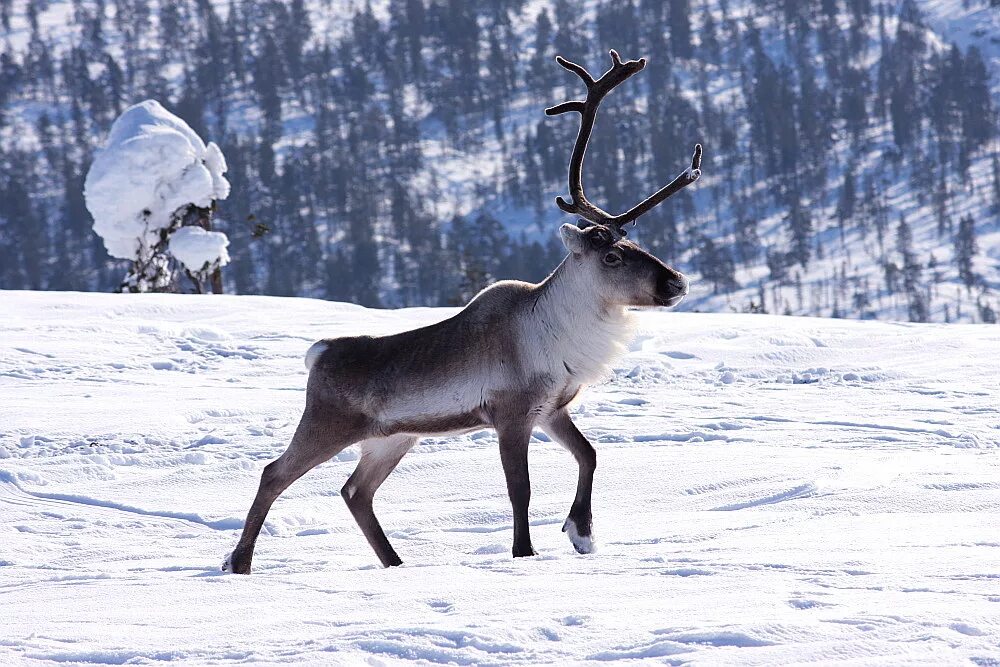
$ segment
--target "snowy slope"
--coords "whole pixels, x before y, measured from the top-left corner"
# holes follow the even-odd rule
[[[304,299],[1,292],[0,311],[0,664],[162,663],[537,664],[644,658],[654,663],[768,664],[849,662],[853,664],[995,664],[1000,658],[1000,420],[997,415],[1000,329],[983,325],[931,325],[661,312],[642,314],[642,332],[609,381],[586,392],[575,418],[600,452],[594,500],[598,554],[579,557],[559,529],[573,495],[576,470],[568,454],[541,438],[532,448],[534,558],[512,561],[510,511],[493,433],[427,440],[407,457],[379,493],[378,512],[405,565],[383,571],[338,496],[357,456],[350,449],[296,483],[275,505],[264,530],[250,578],[221,574],[220,560],[235,542],[263,465],[283,450],[304,404],[303,351],[320,335],[390,332],[440,319],[451,311],[427,309],[384,311]]]
[[[936,31],[965,48],[975,46],[982,52],[991,70],[995,72],[1000,65],[1000,12],[997,7],[986,6],[989,3],[971,3],[964,0],[919,0],[918,5]],[[994,79],[994,90],[1000,93],[1000,81]]]
[[[1000,220],[991,208],[991,146],[973,155],[968,175],[944,174],[951,194],[947,212],[954,223],[967,214],[975,217],[980,250],[973,267],[990,290],[983,295],[960,288],[951,233],[938,237],[933,206],[913,183],[908,169],[891,168],[884,157],[894,149],[888,123],[874,119],[863,136],[864,154],[853,155],[844,128],[839,128],[827,168],[825,194],[804,202],[812,216],[816,239],[823,246],[823,257],[814,256],[806,269],[792,268],[787,281],[772,280],[762,252],[756,261],[737,269],[739,288],[727,294],[695,293],[682,308],[721,312],[745,309],[764,298],[768,312],[901,319],[907,318],[907,299],[901,291],[884,288],[884,261],[902,262],[891,243],[900,215],[905,216],[914,237],[914,254],[922,265],[934,258],[937,269],[925,268],[921,283],[930,302],[930,320],[980,321],[978,302],[1000,310]],[[504,147],[490,138],[470,152],[457,149],[439,133],[427,132],[422,141],[425,168],[416,176],[415,189],[440,188],[442,196],[429,203],[428,215],[443,222],[457,213],[472,214],[483,207],[503,220],[505,228],[548,243],[563,215],[552,205],[540,220],[508,199],[483,202],[482,184],[502,181]],[[977,46],[984,52],[996,95],[1000,101],[1000,36],[1000,11],[963,0],[921,0],[917,3],[927,19],[927,40],[934,51],[946,49],[952,41],[962,47]],[[842,239],[836,229],[836,207],[846,165],[858,159],[858,187],[869,177],[882,185],[890,215],[887,249],[881,248],[870,234],[851,224]],[[683,221],[685,235],[693,237],[703,233],[723,245],[733,241],[733,200],[716,211],[711,190],[724,184],[718,137],[706,137],[705,179],[693,190],[699,214]],[[42,7],[39,30],[59,58],[83,39],[80,27],[69,20],[74,7],[70,0],[53,0]],[[346,28],[350,13],[366,5],[358,0],[306,0],[314,30],[310,43],[335,42]],[[738,102],[739,75],[731,66],[733,49],[744,49],[742,42],[724,45],[725,67],[710,66],[704,74],[712,103],[726,107]],[[0,133],[0,142],[33,150],[41,149],[34,124],[41,110],[34,104],[16,104]],[[285,96],[283,137],[276,146],[279,162],[288,148],[311,141],[313,118],[296,99]],[[517,141],[541,119],[541,108],[564,98],[539,100],[521,90],[504,121]],[[759,212],[761,248],[788,250],[788,231],[784,207],[770,207]],[[259,139],[259,109],[249,100],[230,104],[228,125],[245,139]],[[535,0],[511,16],[526,56],[530,55],[533,20],[543,8],[552,8],[552,0]],[[6,36],[15,52],[24,53],[29,37],[27,2],[14,1],[12,28]],[[765,16],[759,22],[765,47],[778,63],[787,59],[788,37]],[[117,3],[105,3],[107,18],[104,39],[110,54],[121,57],[125,40],[112,21]],[[701,61],[680,59],[676,64],[679,78],[688,83],[692,105],[702,107],[693,87]],[[720,22],[720,2],[692,3],[696,44],[708,11]],[[873,80],[879,48],[877,20],[867,25],[866,58]],[[735,21],[745,21],[756,3],[740,0],[725,3]],[[176,62],[164,63],[162,74],[176,89],[183,79],[183,68]],[[415,86],[406,90],[407,102],[418,118],[428,106]],[[582,28],[593,35],[594,0],[581,3]],[[161,50],[153,28],[133,47],[151,53]],[[673,259],[686,271],[694,273],[698,254],[690,251]],[[889,3],[886,32],[895,35],[897,3]],[[390,21],[387,1],[373,2],[378,21]],[[748,126],[737,127],[739,150],[747,154]],[[228,16],[230,2],[211,0],[220,18]],[[564,192],[562,178],[548,182],[550,197]],[[325,219],[315,219],[322,233],[338,238]],[[151,26],[157,23],[159,0],[152,0]],[[741,184],[749,190],[768,189],[768,182]],[[868,306],[854,307],[856,293],[869,299]],[[676,167],[682,166],[687,147],[678,151]],[[567,77],[566,95],[579,93]],[[391,294],[383,294],[385,303],[402,303]],[[245,183],[241,188],[258,190],[261,183]],[[593,61],[605,63],[597,54],[608,44],[595,49]],[[484,123],[483,134],[492,135]]]

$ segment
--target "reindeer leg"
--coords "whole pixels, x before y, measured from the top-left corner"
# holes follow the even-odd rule
[[[239,542],[223,563],[222,570],[240,574],[249,574],[256,541],[271,505],[291,484],[313,468],[335,455],[358,439],[342,434],[332,434],[331,421],[317,416],[316,411],[307,409],[300,422],[288,448],[281,456],[264,468],[258,491],[250,509]]]
[[[370,439],[361,443],[362,455],[357,467],[343,488],[341,493],[353,516],[384,567],[397,566],[403,563],[388,540],[373,511],[373,500],[375,492],[418,439],[413,436],[401,434],[384,438]]]
[[[576,495],[563,529],[568,535],[575,549],[582,554],[594,552],[595,548],[592,536],[592,522],[591,501],[593,478],[596,467],[596,452],[591,444],[571,420],[566,409],[559,409],[542,428],[548,434],[571,453],[579,464],[579,474]]]
[[[532,556],[536,555],[531,543],[528,519],[528,509],[530,501],[530,482],[528,468],[528,447],[531,429],[529,425],[515,423],[497,426],[501,458],[513,512],[514,538],[512,552],[514,557]]]

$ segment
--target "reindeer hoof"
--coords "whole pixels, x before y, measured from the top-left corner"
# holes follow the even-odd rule
[[[250,574],[250,563],[236,562],[234,565],[233,553],[229,553],[226,557],[221,567],[221,571],[237,574]]]
[[[566,532],[573,546],[578,553],[583,554],[588,554],[596,552],[596,545],[594,542],[592,534],[582,535],[579,531],[576,522],[572,519],[567,519],[562,530]]]
[[[530,546],[523,548],[516,548],[512,550],[512,554],[514,558],[537,556],[537,552]]]

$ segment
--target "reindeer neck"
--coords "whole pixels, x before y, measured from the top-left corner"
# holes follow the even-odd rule
[[[530,326],[540,347],[540,353],[548,357],[554,367],[564,368],[580,380],[580,384],[589,384],[603,376],[614,359],[621,355],[634,335],[635,319],[624,307],[607,303],[574,260],[572,256],[568,256],[551,275],[536,287],[537,295],[531,307]]]
[[[560,318],[567,317],[578,319],[585,315],[596,319],[607,320],[620,319],[625,311],[622,307],[607,304],[601,297],[596,288],[587,278],[586,274],[576,262],[572,255],[568,255],[549,276],[538,285],[538,305],[547,315]]]

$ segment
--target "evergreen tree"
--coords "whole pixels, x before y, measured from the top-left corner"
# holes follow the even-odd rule
[[[703,236],[699,244],[697,266],[703,279],[712,283],[714,293],[734,291],[738,286],[735,277],[735,265],[727,248],[717,246],[715,242],[709,237]]]
[[[760,239],[758,233],[756,220],[742,213],[738,217],[736,223],[736,254],[742,264],[750,264],[756,261],[760,254]]]
[[[854,218],[856,204],[855,181],[856,177],[853,163],[845,171],[840,196],[837,207],[837,216],[841,233],[841,238],[843,242],[845,224]]]
[[[978,250],[974,220],[971,215],[967,215],[960,219],[958,231],[955,237],[955,261],[958,268],[959,278],[966,287],[971,288],[978,280],[973,268],[973,259]]]
[[[996,136],[998,119],[990,91],[989,76],[981,52],[974,46],[969,48],[963,64],[963,70],[960,74],[964,91],[962,129],[965,145],[972,152]]]
[[[992,157],[992,190],[993,202],[992,209],[994,214],[1000,215],[1000,157],[995,151]]]
[[[808,210],[797,197],[793,197],[790,207],[785,219],[790,233],[792,248],[790,255],[794,262],[798,263],[805,269],[811,256],[812,228],[812,219]]]
[[[691,57],[693,53],[691,38],[692,33],[690,15],[690,5],[689,0],[669,0],[669,16],[668,23],[670,34],[672,51],[675,56],[683,58]]]
[[[842,83],[840,103],[840,114],[849,130],[856,140],[867,126],[868,120],[867,101],[869,94],[869,82],[866,72],[859,68],[848,67],[845,71]]]

